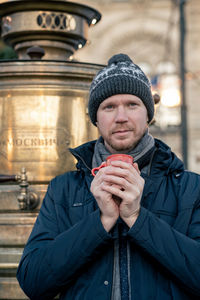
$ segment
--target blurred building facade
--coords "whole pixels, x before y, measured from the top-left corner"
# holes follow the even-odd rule
[[[126,53],[132,58],[134,62],[140,65],[152,81],[153,88],[161,94],[161,101],[157,108],[156,118],[156,122],[151,128],[151,133],[155,136],[162,139],[182,158],[182,142],[180,126],[181,125],[180,108],[180,81],[179,77],[180,71],[180,25],[179,27],[180,14],[179,5],[180,1],[176,0],[80,0],[79,2],[83,4],[90,5],[99,10],[102,14],[102,20],[90,32],[90,39],[87,46],[76,53],[74,59],[94,63],[106,64],[109,57],[117,53]],[[188,169],[200,173],[200,104],[199,100],[200,94],[200,60],[199,56],[200,46],[200,2],[196,0],[185,1],[185,16],[186,32],[185,36],[186,94],[188,129]]]

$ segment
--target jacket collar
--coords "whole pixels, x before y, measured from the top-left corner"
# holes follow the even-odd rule
[[[163,142],[155,138],[155,142],[156,150],[152,159],[151,166],[150,175],[152,176],[156,176],[167,175],[172,173],[176,174],[181,173],[183,172],[184,168],[183,162],[172,152],[170,147]]]
[[[182,161],[171,151],[170,147],[163,142],[157,139],[155,139],[155,143],[156,149],[152,158],[149,168],[149,175],[152,177],[157,177],[165,175],[172,173],[178,174],[183,172],[184,168]],[[77,160],[78,161],[76,165],[77,169],[83,169],[89,171],[91,171],[92,167],[92,159],[94,151],[96,140],[94,140],[81,145],[76,148],[72,149],[72,148],[69,149],[72,154]]]
[[[96,140],[95,140],[88,142],[81,145],[73,149],[71,148],[68,149],[77,160],[78,161],[76,165],[77,169],[83,169],[91,171],[92,167],[92,160],[94,151],[95,143],[96,145]]]

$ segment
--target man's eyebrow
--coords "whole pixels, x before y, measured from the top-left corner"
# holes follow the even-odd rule
[[[139,103],[141,102],[137,99],[127,99],[127,102]]]
[[[115,102],[111,100],[107,102],[103,102],[101,103],[105,106],[110,105],[114,105],[115,103]]]

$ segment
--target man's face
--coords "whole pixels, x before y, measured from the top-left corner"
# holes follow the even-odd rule
[[[137,145],[139,141],[143,136],[148,127],[148,117],[146,108],[141,99],[136,96],[127,94],[117,94],[119,95],[114,95],[104,100],[100,105],[97,112],[97,127],[101,136],[103,137],[106,148],[112,153],[120,152],[122,153],[126,153],[133,149]]]

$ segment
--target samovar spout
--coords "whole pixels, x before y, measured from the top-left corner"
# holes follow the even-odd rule
[[[21,174],[13,175],[5,175],[1,174],[0,177],[0,183],[2,182],[17,181],[19,182],[20,192],[17,198],[20,210],[32,210],[36,208],[38,206],[39,202],[39,197],[36,193],[32,192],[30,192],[28,186],[29,188],[28,177],[27,179],[26,169],[23,167],[21,170]]]

